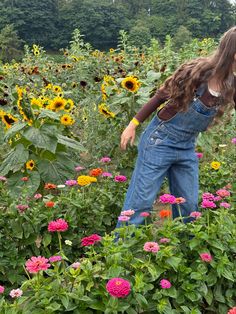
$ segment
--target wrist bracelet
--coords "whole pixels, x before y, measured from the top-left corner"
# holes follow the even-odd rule
[[[130,121],[132,122],[137,126],[141,123],[135,118],[134,118]]]

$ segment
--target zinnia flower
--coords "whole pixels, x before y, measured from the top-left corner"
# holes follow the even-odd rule
[[[116,298],[125,298],[130,292],[131,291],[131,287],[130,282],[121,278],[111,278],[106,285],[106,289],[110,295]]]
[[[103,171],[101,168],[94,168],[96,169],[92,169],[89,173],[90,177],[91,176],[97,177],[101,175]]]
[[[0,176],[0,181],[6,181],[8,179],[6,177],[2,176]]]
[[[26,182],[27,181],[30,179],[27,177],[22,177],[21,180],[22,181]]]
[[[208,199],[203,199],[202,204],[201,202],[201,207],[204,208],[215,208],[216,206],[216,204],[212,201],[206,200]]]
[[[49,201],[45,203],[45,206],[50,208],[54,207],[55,203],[53,201]]]
[[[65,244],[69,246],[72,246],[72,241],[68,240],[65,240]]]
[[[87,237],[82,238],[81,241],[82,246],[89,246],[93,245],[97,242],[100,242],[102,238],[102,237],[96,234],[93,234]]]
[[[20,205],[16,205],[16,208],[20,211],[18,212],[22,213],[27,209],[30,207],[28,205],[18,204]]]
[[[202,194],[202,199],[205,199],[213,201],[215,198],[215,197],[212,193],[206,192]]]
[[[204,261],[210,263],[211,262],[213,258],[212,257],[209,253],[201,253],[200,256],[202,261]]]
[[[78,184],[76,180],[67,180],[65,183],[65,185],[70,186],[74,186]]]
[[[163,279],[160,281],[160,285],[162,289],[167,289],[171,288],[172,285],[171,285],[170,281],[166,280],[167,279]]]
[[[225,197],[229,197],[230,195],[230,191],[229,191],[225,189],[220,189],[216,191],[216,194],[221,197],[224,198]]]
[[[37,257],[34,256],[32,257],[26,261],[25,265],[27,270],[31,273],[36,273],[42,270],[47,270],[50,266],[51,265],[47,262],[50,261],[44,257],[39,256]]]
[[[170,239],[168,238],[161,238],[160,241],[160,243],[169,243],[170,241]]]
[[[34,197],[35,199],[39,199],[42,198],[42,195],[39,193],[35,194]]]
[[[48,190],[52,189],[56,189],[58,187],[54,184],[50,183],[46,183],[44,187],[44,189],[50,189]]]
[[[160,196],[159,200],[161,203],[165,203],[174,204],[176,200],[175,196],[174,196],[170,194],[164,194]]]
[[[193,211],[195,212],[192,212],[190,213],[190,217],[198,219],[200,218],[202,214],[200,213],[202,212]]]
[[[75,269],[78,269],[80,267],[81,263],[77,262],[73,262],[75,263],[71,264],[71,267]]]
[[[54,221],[49,222],[48,227],[48,231],[51,232],[63,232],[67,230],[69,226],[68,227],[68,223],[65,220],[60,218],[61,219],[58,219]]]
[[[14,289],[10,291],[9,295],[13,298],[17,298],[22,296],[23,292],[22,290],[18,288],[19,289]]]
[[[104,158],[103,156],[100,160],[100,162],[105,163],[111,162],[111,158],[106,156]]]
[[[150,216],[150,213],[146,212],[143,212],[141,213],[140,214],[141,217],[146,217]]]
[[[236,144],[236,138],[232,138],[231,143]]]
[[[175,199],[175,203],[177,204],[181,204],[186,202],[186,199],[182,197],[179,197]]]
[[[232,206],[230,204],[226,202],[222,202],[221,204],[220,202],[220,206],[225,208],[229,208]]]
[[[107,172],[103,172],[102,175],[102,177],[112,177],[112,173]]]
[[[196,152],[196,156],[200,159],[203,158],[203,153],[199,152]]]
[[[172,213],[171,210],[164,210],[164,209],[160,211],[159,214],[160,218],[171,217]]]
[[[130,209],[128,210],[126,210],[121,212],[121,216],[131,216],[136,212],[134,210]]]
[[[218,170],[220,168],[221,164],[220,162],[214,161],[212,162],[211,163],[211,168],[215,169],[213,170]]]
[[[62,257],[58,255],[54,256],[49,257],[49,261],[52,263],[55,262],[63,260],[62,259]]]
[[[81,172],[79,171],[86,169],[82,166],[76,166],[75,169],[77,172]]]
[[[2,287],[0,284],[0,294],[3,294],[5,289],[3,285]]]
[[[126,216],[119,216],[118,218],[118,222],[119,221],[125,222],[130,220],[130,217]]]
[[[146,242],[144,245],[143,250],[144,248],[144,251],[150,252],[154,252],[154,253],[158,252],[160,248],[158,244],[159,243],[153,242]]]
[[[85,186],[91,184],[93,182],[97,182],[97,178],[89,176],[81,175],[83,176],[79,176],[77,179],[78,185],[83,186]]]
[[[117,182],[123,182],[127,181],[127,177],[123,175],[117,175],[116,177],[115,175],[114,181]]]
[[[236,307],[235,307],[231,309],[230,309],[227,314],[236,314]],[[235,139],[236,139],[236,138],[235,137]]]

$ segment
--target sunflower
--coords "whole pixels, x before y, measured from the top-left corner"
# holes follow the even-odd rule
[[[56,93],[61,93],[62,91],[61,87],[59,86],[55,86],[57,85],[53,86],[53,91]]]
[[[64,109],[66,112],[70,112],[73,108],[74,107],[74,103],[72,99],[68,99]]]
[[[104,117],[109,118],[114,118],[115,116],[115,114],[113,112],[109,111],[109,110],[105,103],[103,103],[99,105],[98,108],[99,111]]]
[[[72,125],[76,122],[75,121],[70,115],[66,114],[65,114],[61,116],[60,120],[61,124],[68,126],[68,125]]]
[[[36,106],[40,108],[42,107],[42,100],[38,98],[32,98],[31,100],[31,104],[32,106]]]
[[[127,90],[134,93],[135,91],[136,93],[140,86],[140,82],[137,80],[138,79],[132,76],[127,76],[129,77],[124,78],[121,83],[121,86]]]
[[[7,129],[9,129],[14,123],[18,121],[18,119],[10,114],[11,113],[7,113],[3,111],[1,111],[0,114],[0,118],[1,118],[3,123],[5,124]]]
[[[64,110],[65,104],[66,104],[66,100],[60,97],[55,97],[52,101],[51,99],[50,105],[50,109],[57,112],[57,111]]]
[[[26,169],[29,169],[31,171],[34,169],[35,165],[35,164],[34,160],[30,160],[26,162]]]

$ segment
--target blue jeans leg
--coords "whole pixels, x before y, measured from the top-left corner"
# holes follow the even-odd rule
[[[178,161],[171,166],[168,171],[168,177],[170,189],[171,194],[172,194],[176,197],[182,197],[186,199],[186,203],[180,204],[181,212],[182,216],[185,217],[189,216],[191,212],[198,210],[198,191],[199,187],[198,166],[198,160],[193,150],[185,150],[179,151],[179,156]],[[172,205],[173,218],[179,217],[179,213],[176,205]],[[186,223],[189,220],[185,220]]]

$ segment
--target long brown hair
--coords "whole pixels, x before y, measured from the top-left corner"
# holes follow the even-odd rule
[[[175,71],[171,77],[166,80],[163,87],[169,91],[170,98],[178,105],[180,110],[186,111],[190,102],[193,98],[195,90],[203,83],[207,83],[212,78],[216,79],[221,93],[221,99],[224,104],[233,104],[234,102],[233,97],[235,88],[234,85],[233,64],[235,60],[234,57],[236,53],[236,25],[227,31],[221,38],[219,45],[215,52],[210,56],[197,58],[183,64]]]

